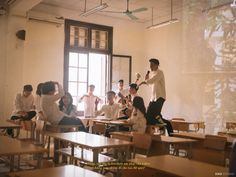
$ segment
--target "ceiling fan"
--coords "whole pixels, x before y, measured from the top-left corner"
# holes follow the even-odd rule
[[[134,20],[138,20],[138,18],[132,14],[136,13],[148,10],[148,9],[144,7],[136,9],[131,11],[130,9],[129,11],[129,0],[127,0],[127,6],[126,11],[101,11],[103,12],[114,13],[118,13],[123,14],[129,17],[130,19]]]

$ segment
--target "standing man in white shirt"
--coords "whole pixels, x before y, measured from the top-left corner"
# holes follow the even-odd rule
[[[102,103],[102,100],[97,96],[96,96],[93,94],[95,87],[94,85],[89,85],[88,88],[88,93],[82,96],[79,100],[79,102],[84,102],[84,116],[87,117],[94,117],[95,115],[95,102],[100,103]]]
[[[150,72],[148,71],[145,77],[145,81],[140,83],[140,85],[145,84],[149,85],[151,88],[151,97],[149,105],[147,111],[147,123],[153,125],[163,122],[167,124],[167,130],[169,135],[171,135],[172,132],[173,134],[173,129],[170,122],[162,117],[161,112],[163,105],[166,99],[165,80],[164,76],[163,71],[159,69],[159,60],[154,58],[152,58],[148,61],[150,62],[151,75],[150,77]]]

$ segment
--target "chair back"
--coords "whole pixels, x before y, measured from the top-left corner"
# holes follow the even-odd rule
[[[236,129],[236,122],[226,122],[226,129],[228,130],[232,130]]]
[[[176,130],[177,132],[182,131],[189,131],[189,125],[184,123],[185,119],[183,118],[172,118],[171,120],[171,124],[173,128],[173,130]],[[179,121],[180,122],[175,122],[175,121]]]
[[[94,124],[92,128],[92,133],[94,134],[105,135],[106,128],[105,124],[95,123]]]
[[[137,151],[138,153],[138,150],[140,154],[148,155],[151,145],[152,141],[152,138],[150,134],[149,134],[133,133],[133,143],[134,151],[133,155],[134,159]]]
[[[227,141],[227,138],[222,136],[212,135],[206,135],[205,138],[204,143],[204,147],[206,148],[218,150],[225,150],[226,145]]]

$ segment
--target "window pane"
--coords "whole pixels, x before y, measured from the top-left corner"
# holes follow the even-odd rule
[[[84,111],[84,102],[82,102],[78,104],[78,109],[77,107],[78,111]]]
[[[91,40],[92,46],[90,47],[94,48],[99,49],[108,49],[108,32],[106,31],[96,30],[92,30],[92,42]]]
[[[86,67],[87,69],[87,54],[79,54],[79,67]]]
[[[82,82],[87,82],[87,69],[79,69],[79,81]]]
[[[77,96],[77,83],[75,82],[69,82],[69,86],[68,89],[69,93],[73,96]]]
[[[78,93],[79,96],[85,95],[83,94],[87,93],[87,83],[79,83],[78,86],[79,91],[78,89],[79,92]]]
[[[78,53],[76,53],[70,52],[69,55],[69,66],[72,66],[77,67],[78,65]]]
[[[77,81],[77,80],[78,76],[77,78],[78,74],[78,69],[76,68],[71,68],[70,66],[69,71],[69,81]]]

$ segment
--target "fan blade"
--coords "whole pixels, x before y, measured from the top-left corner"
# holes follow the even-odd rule
[[[125,13],[130,19],[134,20],[138,20],[138,18],[130,13]]]
[[[130,12],[135,13],[140,12],[148,10],[147,8],[140,8],[136,9]]]
[[[101,12],[114,13],[123,13],[125,12],[117,11],[99,11]]]

